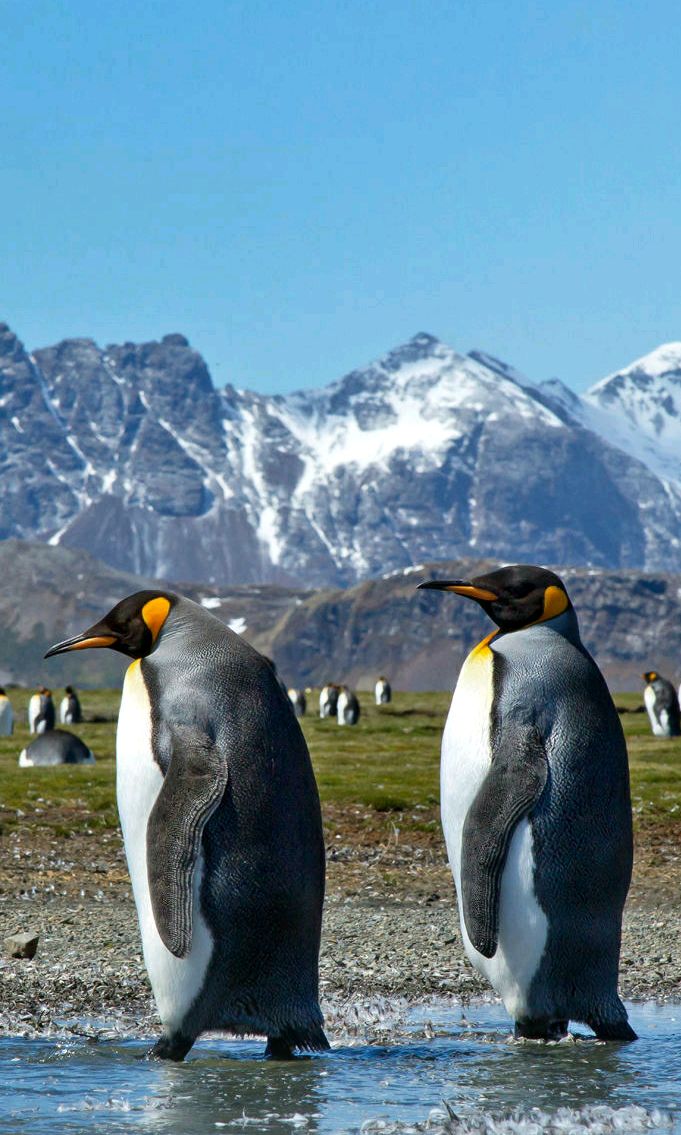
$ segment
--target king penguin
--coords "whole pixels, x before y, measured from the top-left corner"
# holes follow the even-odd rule
[[[318,998],[318,964],[325,866],[319,797],[305,741],[287,697],[267,660],[201,606],[169,591],[141,591],[121,601],[106,616],[83,633],[54,646],[45,657],[71,650],[108,647],[134,659],[126,672],[117,731],[117,802],[141,932],[144,957],[164,1031],[150,1055],[181,1061],[201,1032],[211,1030],[266,1035],[268,1056],[286,1058],[296,1049],[328,1049]]]
[[[78,696],[72,686],[68,685],[65,689],[65,693],[60,705],[60,720],[61,724],[77,724],[82,723],[82,712],[80,702]]]
[[[659,737],[676,737],[681,735],[681,714],[678,697],[672,683],[654,671],[645,672],[642,676],[646,684],[644,690],[644,702],[653,734]]]
[[[360,705],[357,696],[347,686],[343,685],[339,691],[336,710],[338,725],[356,725],[360,717]]]
[[[392,699],[392,692],[390,683],[384,676],[380,676],[375,683],[375,701],[376,705],[389,704]]]
[[[39,703],[37,716],[35,718],[35,732],[38,734],[43,734],[54,729],[55,725],[55,710],[51,690],[42,688],[39,695]]]
[[[0,687],[0,736],[9,736],[13,734],[14,722],[14,716],[11,702],[4,689]]]
[[[561,578],[537,566],[517,565],[466,580],[432,581],[419,586],[449,591],[476,601],[498,626],[465,659],[454,693],[442,741],[441,805],[444,833],[457,891],[463,940],[470,962],[488,979],[514,1020],[516,1036],[556,1040],[567,1033],[569,1020],[586,1023],[600,1039],[626,1041],[636,1039],[617,991],[622,913],[632,871],[632,822],[627,753],[619,718],[601,673],[582,644],[576,615]]]

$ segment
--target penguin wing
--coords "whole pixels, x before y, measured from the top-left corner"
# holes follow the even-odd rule
[[[464,822],[462,842],[462,901],[466,930],[474,948],[485,957],[492,957],[497,949],[500,885],[505,861],[512,834],[518,822],[538,801],[548,778],[548,763],[541,735],[535,726],[514,722],[505,722],[502,727],[489,770],[469,809]]]
[[[193,727],[176,725],[171,730],[170,761],[161,789],[150,814],[147,826],[147,868],[152,907],[157,930],[164,944],[173,955],[182,958],[190,952],[192,940],[192,906],[193,878],[205,824],[222,800],[228,779],[227,761],[208,735]]]

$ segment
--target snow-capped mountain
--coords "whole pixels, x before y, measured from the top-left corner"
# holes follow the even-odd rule
[[[681,471],[681,345],[663,347],[579,397],[555,381],[534,386],[506,364],[478,351],[462,356],[430,335],[420,334],[372,364],[320,390],[270,397],[228,387],[216,391],[204,362],[180,334],[156,342],[99,348],[92,340],[69,340],[29,355],[5,325],[0,325],[0,466],[4,491],[0,500],[0,539],[14,536],[85,548],[116,568],[178,580],[293,583],[308,586],[343,585],[429,560],[468,556],[616,567],[681,570]]]
[[[583,398],[583,421],[598,432],[606,431],[613,442],[636,456],[661,476],[677,482],[681,479],[681,343],[673,342],[662,346],[618,372],[605,378],[592,387]]]

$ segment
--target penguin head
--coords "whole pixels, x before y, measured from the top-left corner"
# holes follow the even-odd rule
[[[434,589],[450,591],[475,600],[502,631],[514,631],[558,617],[572,607],[563,582],[554,572],[534,565],[513,565],[467,580],[435,580],[420,584],[419,589]]]
[[[642,677],[646,683],[651,683],[655,681],[659,676],[656,671],[650,671],[642,674]]]
[[[124,599],[99,621],[82,633],[55,645],[45,654],[45,658],[61,653],[80,649],[109,647],[134,659],[145,657],[152,651],[176,598],[172,593],[149,590],[136,593]]]

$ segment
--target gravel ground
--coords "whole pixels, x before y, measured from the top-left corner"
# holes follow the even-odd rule
[[[0,1032],[30,1035],[68,1032],[98,1036],[120,1033],[152,1036],[159,1028],[141,955],[136,918],[119,838],[115,833],[39,845],[25,828],[2,838],[0,880],[0,939],[14,932],[32,930],[40,932],[39,951],[33,960],[0,959]],[[365,833],[361,841],[351,832],[331,837],[321,968],[321,989],[331,1037],[356,1025],[367,1033],[385,1028],[386,1012],[433,994],[452,998],[455,1004],[489,994],[489,989],[464,958],[450,877],[437,834],[406,842],[384,842]],[[639,838],[637,869],[625,920],[620,989],[626,999],[681,1000],[681,914],[678,903],[680,872],[676,833],[653,829]]]

